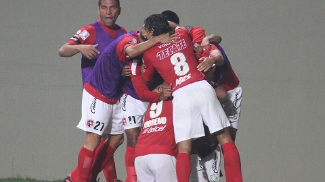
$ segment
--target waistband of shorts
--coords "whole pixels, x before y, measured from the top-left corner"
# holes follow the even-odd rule
[[[104,96],[99,92],[91,85],[87,82],[86,82],[84,86],[84,89],[90,94],[96,98],[108,104],[115,104],[119,99],[120,98],[113,99],[107,98]]]

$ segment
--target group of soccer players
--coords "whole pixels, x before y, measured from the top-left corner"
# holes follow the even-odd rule
[[[127,141],[125,157],[125,162],[127,174],[126,182],[175,181],[218,181],[220,174],[220,145],[223,153],[226,181],[242,181],[239,153],[234,142],[240,113],[241,91],[238,79],[233,71],[225,54],[218,41],[206,36],[203,29],[199,27],[180,27],[177,14],[171,11],[165,11],[160,14],[154,14],[145,19],[141,31],[131,31],[127,34],[125,29],[115,23],[121,9],[119,0],[98,0],[98,7],[99,20],[82,28],[65,44],[59,50],[60,56],[67,57],[82,53],[83,98],[82,96],[82,117],[77,127],[86,131],[86,140],[79,153],[77,167],[66,177],[66,182],[92,182],[97,180],[98,173],[102,171],[107,181],[118,181],[113,156],[115,151],[124,141],[123,134],[126,133]],[[202,145],[207,147],[202,151]]]

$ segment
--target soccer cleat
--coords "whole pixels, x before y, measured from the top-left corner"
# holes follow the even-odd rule
[[[64,180],[64,182],[73,182],[71,178],[71,174],[69,174]]]
[[[114,182],[125,182],[122,180],[118,179],[114,179]]]

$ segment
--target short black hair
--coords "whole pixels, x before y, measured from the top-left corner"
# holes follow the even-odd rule
[[[167,20],[162,14],[152,14],[144,20],[144,26],[145,30],[150,31],[148,32],[153,31],[152,36],[157,36],[162,34],[167,33],[171,31],[171,29]]]
[[[98,7],[102,6],[101,5],[102,0],[98,0]],[[120,0],[116,0],[118,5],[119,8],[120,6]]]
[[[174,12],[170,10],[166,10],[161,13],[168,21],[169,21],[173,22],[177,24],[181,23],[180,22],[178,15]]]
[[[139,34],[140,36],[140,37],[143,41],[147,41],[148,40],[145,36],[144,38],[143,34],[141,30]]]

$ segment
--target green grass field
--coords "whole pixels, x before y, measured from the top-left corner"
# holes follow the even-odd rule
[[[63,182],[63,178],[62,180],[49,181],[45,180],[38,180],[31,178],[3,178],[5,179],[0,179],[0,182]]]

